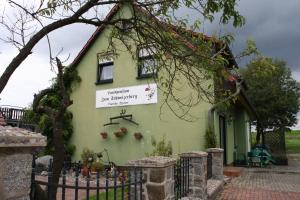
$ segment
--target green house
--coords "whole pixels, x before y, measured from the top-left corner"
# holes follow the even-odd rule
[[[143,67],[152,64],[151,55],[145,53],[143,47],[136,47],[137,55],[145,64],[141,67],[138,63],[126,49],[123,43],[119,43],[118,50],[111,52],[107,50],[109,45],[108,37],[113,29],[107,25],[98,28],[73,62],[82,80],[78,86],[74,89],[71,95],[73,102],[69,109],[73,114],[74,133],[71,142],[77,146],[73,160],[79,160],[83,149],[87,147],[97,152],[107,149],[110,160],[118,164],[123,164],[132,159],[141,158],[153,150],[150,139],[154,138],[158,141],[165,137],[166,141],[171,141],[174,154],[195,150],[205,150],[205,133],[210,123],[215,133],[218,146],[225,149],[225,164],[232,164],[235,159],[244,159],[250,148],[250,118],[255,117],[255,112],[248,99],[245,92],[245,84],[241,84],[233,93],[237,99],[228,113],[219,110],[217,106],[204,101],[199,103],[190,110],[191,114],[196,117],[192,122],[179,119],[169,107],[163,106],[164,100],[164,94],[159,88],[160,81],[153,81],[153,73]],[[107,20],[122,16],[131,16],[130,6],[122,6],[116,5],[107,16]],[[117,137],[122,134],[121,129],[127,133],[122,137]],[[234,62],[234,58],[230,57],[230,63]],[[186,85],[183,80],[182,86]]]

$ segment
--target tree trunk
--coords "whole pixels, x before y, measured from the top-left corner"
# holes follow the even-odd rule
[[[55,122],[53,130],[53,141],[55,145],[55,148],[53,158],[53,177],[52,182],[53,186],[52,187],[52,191],[51,191],[53,195],[51,199],[48,200],[55,200],[56,198],[57,189],[57,185],[59,182],[59,180],[63,166],[65,154],[64,146],[63,131],[63,123],[62,125],[63,120],[62,114],[59,115],[62,115],[55,119]]]
[[[259,144],[260,144],[261,137],[262,137],[264,141],[263,133],[263,129],[264,130],[260,123],[257,123],[257,128],[256,126],[257,131],[256,140],[256,145]]]

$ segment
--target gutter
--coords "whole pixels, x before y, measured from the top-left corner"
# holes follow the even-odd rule
[[[208,118],[209,126],[214,132],[214,115],[213,113],[216,108],[221,104],[235,97],[240,94],[241,90],[242,90],[242,86],[243,80],[239,81],[237,81],[236,84],[236,89],[235,93],[234,93],[225,99],[220,102],[217,102],[219,103],[213,105],[209,110],[208,113]]]

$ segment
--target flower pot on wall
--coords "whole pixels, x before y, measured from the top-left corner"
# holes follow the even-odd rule
[[[128,133],[128,132],[127,128],[123,127],[122,128],[121,126],[120,131],[125,134]]]
[[[135,139],[140,140],[144,137],[143,136],[140,132],[138,132],[134,133],[134,135]]]
[[[107,132],[101,132],[100,134],[102,137],[102,139],[107,139],[108,135]]]
[[[114,135],[118,138],[120,138],[124,136],[125,134],[123,132],[119,131],[115,132],[114,131]]]

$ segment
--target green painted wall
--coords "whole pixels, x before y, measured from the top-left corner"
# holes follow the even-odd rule
[[[240,110],[240,109],[235,112],[235,137],[237,148],[237,158],[239,159],[246,158],[249,147],[249,135],[248,137],[249,131],[249,117],[246,111],[244,110]]]
[[[227,142],[226,140],[227,148],[227,163],[225,164],[232,164],[234,161],[233,155],[234,153],[234,132],[235,134],[234,129],[234,121],[230,120],[229,121],[227,117],[226,121],[227,133]]]

